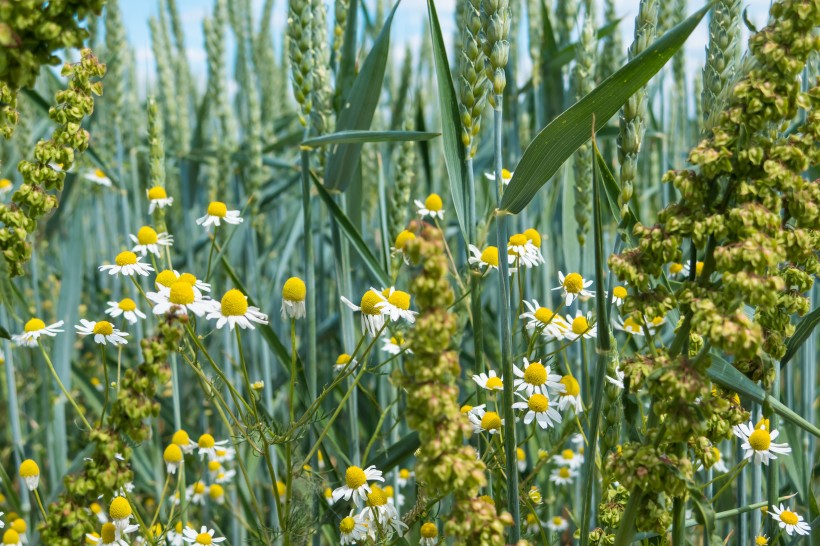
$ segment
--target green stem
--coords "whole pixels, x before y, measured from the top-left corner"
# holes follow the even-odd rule
[[[86,419],[75,400],[70,394],[64,385],[56,371],[41,341],[38,338],[38,344],[41,349],[43,355],[52,374],[60,389],[74,408],[80,418],[88,431],[93,429]]]
[[[240,362],[246,389],[251,402],[251,407],[254,418],[258,421],[259,418],[255,395],[249,377],[242,344],[240,331],[241,329],[238,325],[235,329],[236,340],[238,349]]]
[[[106,349],[104,344],[100,346],[101,351],[102,365],[104,373],[104,381],[103,388],[104,398],[100,420],[100,428],[104,428],[105,416],[109,398],[110,383],[109,379],[108,368],[106,358]]]

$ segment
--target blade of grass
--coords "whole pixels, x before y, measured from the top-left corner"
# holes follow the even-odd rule
[[[380,142],[397,142],[422,141],[431,140],[441,135],[440,133],[416,131],[381,131],[359,130],[346,130],[306,139],[302,143],[303,146],[315,147],[329,145]]]

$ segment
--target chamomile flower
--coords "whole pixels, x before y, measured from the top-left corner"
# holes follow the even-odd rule
[[[183,464],[183,451],[177,444],[171,443],[165,448],[163,456],[166,466],[166,471],[170,474],[176,474],[177,469]]]
[[[525,472],[527,466],[526,455],[525,451],[520,447],[516,449],[517,467],[520,473]]]
[[[613,304],[617,306],[621,306],[628,293],[626,288],[623,286],[615,286],[612,290],[612,298],[611,300]]]
[[[357,466],[349,466],[345,473],[345,484],[333,491],[333,496],[334,502],[338,501],[342,499],[348,500],[352,499],[358,507],[362,502],[367,500],[367,495],[372,491],[367,481],[377,481],[384,482],[383,473],[374,466],[363,469]]]
[[[539,392],[535,392],[527,398],[518,393],[518,395],[524,401],[513,403],[512,408],[517,409],[527,410],[523,420],[524,424],[528,425],[535,420],[540,427],[545,430],[556,425],[562,421],[561,415],[554,407],[555,404],[551,402],[547,396]]]
[[[10,180],[6,178],[2,178],[0,181],[0,197],[3,197],[9,193],[13,190],[13,184]]]
[[[668,267],[669,274],[672,276],[677,276],[683,274],[684,268],[684,264],[677,262],[671,262]],[[687,275],[688,273],[688,265],[687,267]]]
[[[564,466],[553,469],[548,479],[555,484],[561,486],[571,484],[576,476],[576,472],[569,467]]]
[[[779,507],[772,505],[769,514],[778,522],[778,526],[785,531],[787,535],[792,536],[795,534],[800,535],[808,535],[811,531],[809,524],[804,521],[803,517],[792,511],[787,508],[781,503]]]
[[[385,490],[381,488],[378,484],[373,484],[371,492],[367,494],[365,508],[359,513],[365,525],[375,537],[375,529],[378,528],[389,533],[396,532],[401,532],[408,527],[401,520],[395,506],[389,502],[389,496]]]
[[[19,474],[26,484],[29,491],[33,491],[38,488],[40,476],[40,470],[38,464],[31,459],[25,459],[20,465],[19,470]]]
[[[544,262],[539,249],[535,245],[530,237],[524,234],[514,234],[509,238],[507,248],[508,256],[512,257],[516,265],[526,267],[535,267]]]
[[[206,317],[208,320],[217,319],[216,328],[220,329],[227,324],[232,331],[237,324],[240,328],[246,329],[247,328],[254,329],[253,323],[268,324],[267,316],[256,307],[248,305],[247,297],[240,291],[236,289],[232,289],[227,291],[219,302],[212,300],[211,308]]]
[[[608,382],[616,386],[621,389],[625,388],[624,387],[624,382],[625,374],[617,364],[614,371],[614,378],[606,374],[605,378]]]
[[[403,351],[412,355],[412,351],[406,345],[406,340],[399,334],[397,334],[389,338],[385,338],[383,343],[382,350],[393,355],[398,355]]]
[[[440,196],[436,193],[432,193],[425,199],[424,203],[418,200],[414,201],[419,215],[423,218],[429,216],[432,218],[438,218],[443,220],[444,216],[443,202]]]
[[[777,454],[784,455],[791,453],[791,449],[786,443],[774,443],[773,440],[777,438],[779,434],[778,430],[769,432],[767,422],[760,423],[755,427],[751,421],[748,424],[742,423],[733,427],[734,434],[743,441],[741,448],[745,450],[744,459],[753,459],[754,463],[761,463],[768,465],[770,459],[777,459]]]
[[[420,539],[419,546],[435,546],[438,542],[438,531],[437,527],[434,523],[430,522],[426,522],[421,526],[420,531]]]
[[[499,391],[503,389],[503,383],[501,378],[497,376],[495,370],[490,370],[489,375],[483,372],[477,375],[473,375],[472,378],[480,387],[490,391]]]
[[[129,502],[125,497],[119,495],[113,498],[109,506],[109,516],[115,527],[118,535],[124,532],[131,527],[130,521],[133,514],[131,506]]]
[[[15,530],[10,528],[3,533],[2,541],[4,546],[21,546],[21,541],[19,535]]]
[[[80,319],[80,325],[75,325],[78,334],[83,336],[94,335],[94,342],[101,345],[105,345],[109,343],[115,346],[128,344],[125,338],[130,334],[121,331],[113,327],[111,323],[107,321],[89,321],[84,319]]]
[[[391,485],[387,485],[382,489],[387,496],[389,504],[394,504],[400,507],[404,505],[405,501],[405,496],[402,494],[396,494],[393,487]]]
[[[769,538],[764,534],[765,535],[759,535],[755,537],[754,545],[757,546],[768,546],[769,542]]]
[[[543,498],[542,494],[540,490],[537,485],[532,485],[529,490],[527,494],[531,502],[535,505],[539,505],[543,502]]]
[[[333,499],[333,490],[329,487],[325,487],[324,490],[323,494],[325,501],[329,504],[327,505],[332,506],[336,503]]]
[[[149,208],[148,213],[151,214],[157,209],[161,209],[166,207],[170,207],[173,203],[174,199],[173,197],[168,197],[164,188],[160,186],[154,186],[147,191],[147,196],[149,203]]]
[[[553,456],[551,461],[560,466],[566,466],[573,470],[580,468],[584,461],[584,455],[571,449],[564,449],[560,453]]]
[[[148,300],[154,303],[153,314],[158,315],[170,314],[177,315],[186,315],[188,310],[192,311],[196,316],[201,316],[211,310],[212,303],[201,296],[197,296],[198,293],[190,283],[183,280],[177,280],[171,285],[170,289],[157,292],[148,292],[146,296]]]
[[[411,299],[410,294],[391,287],[382,293],[386,300],[376,303],[376,307],[380,309],[385,316],[390,318],[391,321],[396,322],[403,319],[412,324],[415,322],[415,315],[419,313],[409,310]]]
[[[205,433],[200,436],[197,442],[198,450],[198,454],[203,457],[207,456],[211,461],[217,457],[216,453],[216,449],[227,444],[229,440],[216,441],[212,435]]]
[[[10,522],[10,528],[17,532],[20,540],[21,544],[28,544],[27,531],[27,525],[26,521],[22,518],[19,517]]]
[[[337,374],[343,372],[351,364],[355,366],[357,360],[353,359],[352,360],[350,355],[346,353],[343,353],[338,356],[334,365],[334,370]]]
[[[136,235],[129,234],[130,238],[135,244],[131,252],[138,253],[143,257],[150,253],[158,257],[161,256],[161,246],[169,247],[173,245],[173,236],[165,232],[159,233],[149,226],[143,226],[138,231]]]
[[[306,307],[305,303],[306,297],[306,286],[303,280],[297,277],[291,277],[284,283],[282,291],[282,300],[281,314],[283,319],[300,319],[306,317]]]
[[[356,305],[342,295],[341,301],[350,308],[355,311],[360,311],[362,327],[370,336],[375,337],[383,327],[385,319],[384,314],[384,310],[378,304],[387,300],[384,296],[374,289],[370,289],[362,296],[360,306]]]
[[[568,528],[569,524],[567,520],[560,516],[553,516],[547,523],[548,529],[553,532],[563,532]]]
[[[124,298],[118,302],[116,301],[108,301],[108,307],[106,310],[106,314],[113,318],[118,317],[122,315],[129,323],[134,324],[140,319],[145,319],[147,316],[138,309],[135,301],[130,298]]]
[[[217,472],[215,476],[214,475],[214,480],[216,484],[223,484],[230,483],[236,475],[236,470],[231,469],[221,472]]]
[[[347,517],[342,519],[339,525],[340,535],[340,542],[342,545],[355,544],[365,540],[368,533],[368,529],[359,515],[355,515],[352,509],[350,513]]]
[[[473,426],[473,430],[477,433],[482,432],[487,432],[492,435],[501,432],[504,421],[499,414],[493,411],[485,411],[484,405],[474,407],[468,414],[468,417]]]
[[[689,277],[691,269],[691,261],[687,261],[682,264],[682,267],[680,273],[681,277]],[[698,260],[695,265],[695,273],[696,277],[700,276],[704,267],[704,262]]]
[[[108,517],[100,504],[96,502],[92,502],[89,506],[88,511],[96,517],[100,523],[108,523]]]
[[[186,498],[193,504],[204,505],[208,492],[208,487],[202,480],[197,480],[186,488]]]
[[[218,201],[214,201],[209,204],[206,215],[196,220],[197,225],[201,225],[208,230],[211,225],[220,226],[222,221],[231,224],[236,225],[243,222],[243,218],[241,218],[239,210],[228,210],[226,204]]]
[[[409,258],[405,252],[405,248],[408,243],[416,238],[416,236],[412,231],[406,230],[402,230],[397,236],[391,249],[391,254],[395,256],[401,254],[406,264],[409,263]]]
[[[595,292],[586,289],[593,284],[593,280],[586,280],[578,273],[573,272],[564,276],[563,272],[559,271],[558,273],[560,285],[552,290],[561,290],[565,301],[565,305],[569,306],[577,298],[589,298],[595,296]]]
[[[556,374],[552,374],[549,365],[545,366],[540,362],[531,362],[524,357],[522,369],[513,364],[513,374],[517,377],[514,381],[514,389],[517,391],[524,391],[528,397],[535,393],[539,393],[545,396],[548,395],[550,389],[558,391],[562,390],[561,382],[561,376]]]
[[[59,333],[64,332],[60,328],[65,322],[59,321],[50,325],[46,325],[40,318],[33,318],[25,323],[23,333],[12,336],[12,341],[17,345],[29,347],[36,347],[39,342],[39,337],[44,336],[54,337]]]
[[[470,244],[469,247],[469,251],[471,255],[468,259],[468,263],[473,266],[482,271],[485,269],[492,270],[498,270],[499,266],[499,254],[497,246],[487,246],[483,251],[474,245]],[[514,262],[514,257],[509,257],[508,263]]]
[[[588,339],[597,337],[597,325],[591,324],[592,319],[592,315],[589,311],[585,314],[577,309],[576,316],[566,315],[566,321],[570,326],[569,330],[565,333],[565,338],[571,341],[575,341],[582,338]]]
[[[211,292],[211,285],[196,278],[196,276],[188,272],[178,273],[177,271],[165,270],[157,275],[156,282],[160,291],[169,291],[174,282],[178,281],[185,282],[192,286],[196,298],[203,298],[203,292]]]
[[[194,449],[198,447],[197,443],[191,440],[189,434],[183,429],[179,429],[173,434],[172,439],[172,443],[180,447],[184,454],[188,454],[192,453]]]
[[[82,177],[99,185],[107,187],[111,187],[112,183],[111,179],[100,169],[96,169],[85,172]]]
[[[621,317],[615,317],[613,321],[615,329],[620,330],[634,336],[644,336],[645,334],[643,326],[635,320],[632,316],[629,316],[623,320]]]
[[[536,515],[529,511],[526,516],[526,533],[531,534],[535,534],[539,533],[541,528],[543,524]]]
[[[199,532],[187,526],[183,531],[183,539],[189,543],[204,546],[222,542],[227,539],[224,537],[214,537],[215,533],[214,529],[209,529],[205,526],[202,526]]]
[[[506,186],[508,185],[514,174],[514,173],[502,167],[501,174],[501,180],[503,185]],[[494,182],[496,180],[496,176],[494,172],[485,172],[484,175],[486,179]]]
[[[223,463],[230,462],[234,460],[236,456],[236,450],[232,447],[219,444],[215,448],[215,456],[213,460]]]
[[[521,314],[519,318],[527,320],[526,328],[530,333],[538,331],[547,339],[562,339],[570,328],[569,324],[559,315],[555,313],[549,308],[540,306],[537,300],[528,301],[522,300],[528,311]]]
[[[208,495],[209,499],[217,504],[224,504],[225,500],[225,491],[221,484],[216,483],[212,483],[208,488]]]
[[[107,264],[99,267],[99,271],[108,271],[110,275],[121,274],[125,276],[134,276],[132,275],[148,276],[150,272],[154,270],[152,266],[146,263],[140,263],[140,258],[133,251],[124,251],[115,256],[115,264]]]
[[[99,546],[128,546],[128,544],[125,540],[121,538],[122,533],[118,531],[117,527],[111,523],[104,523],[98,536],[90,534],[86,534],[87,542],[91,544],[95,544]]]
[[[406,468],[402,468],[399,470],[397,482],[400,487],[405,487],[414,476],[413,472]]]
[[[721,451],[717,447],[713,446],[710,448],[716,460],[711,467],[715,472],[724,473],[730,471],[723,459]]]
[[[559,394],[559,399],[558,406],[560,411],[565,411],[569,408],[573,408],[577,414],[583,412],[583,403],[580,394],[580,386],[578,382],[574,377],[568,375],[564,375],[560,382],[564,387],[563,391]]]

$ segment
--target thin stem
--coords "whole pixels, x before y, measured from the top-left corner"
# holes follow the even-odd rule
[[[70,394],[64,385],[56,371],[41,341],[38,338],[38,344],[52,374],[60,389],[74,408],[88,431],[93,429],[86,419],[75,400]]]
[[[254,419],[258,420],[259,419],[256,401],[249,377],[247,369],[246,361],[245,361],[241,338],[240,327],[236,326],[235,331],[241,367],[246,389],[251,401],[251,408],[253,413]]]
[[[34,489],[33,492],[44,521],[45,522],[47,521],[47,517],[41,498],[37,489]]]
[[[210,236],[211,242],[208,260],[206,273],[205,280],[206,284],[210,278],[212,264],[212,260],[216,245],[216,234],[218,230],[218,226],[214,228],[214,233]]]
[[[104,373],[104,398],[100,420],[100,428],[104,428],[105,416],[109,398],[110,385],[106,355],[106,348],[105,344],[100,346],[101,351],[102,365]]]

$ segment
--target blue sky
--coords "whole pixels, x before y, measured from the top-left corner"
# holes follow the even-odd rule
[[[156,16],[158,9],[157,0],[122,0],[121,4],[131,43],[136,51],[139,75],[143,85],[152,86],[154,67],[148,24],[149,17]],[[196,76],[204,80],[205,66],[205,55],[202,31],[202,19],[212,11],[212,0],[177,0],[184,28],[189,61]],[[408,43],[416,49],[423,38],[423,22],[426,17],[426,0],[402,0],[395,19],[402,24],[394,24],[392,35],[392,49],[394,54],[401,55]],[[707,38],[706,25],[704,21],[686,43],[688,71],[698,70],[702,65]],[[618,12],[623,19],[621,30],[625,47],[631,40],[634,17],[637,10],[638,0],[616,0]],[[455,0],[435,0],[444,36],[451,40],[454,27],[454,10]],[[749,18],[759,27],[765,23],[769,0],[748,0],[743,4],[748,7]],[[280,37],[285,25],[287,0],[276,0],[273,25],[275,36]],[[257,26],[262,0],[253,0]],[[689,0],[689,13],[702,5],[701,1],[694,2]]]

